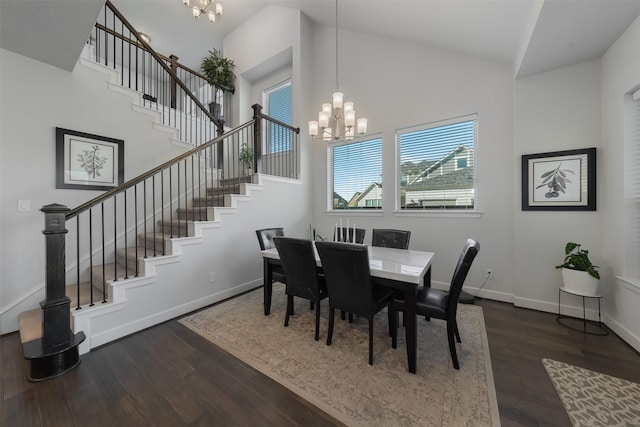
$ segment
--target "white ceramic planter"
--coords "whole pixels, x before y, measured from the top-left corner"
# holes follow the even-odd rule
[[[580,271],[564,268],[562,268],[562,275],[564,287],[567,291],[582,295],[591,296],[597,295],[598,280],[584,271]]]

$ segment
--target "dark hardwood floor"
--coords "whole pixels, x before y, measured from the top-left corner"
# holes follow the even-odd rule
[[[293,426],[327,426],[339,423],[275,382],[242,363],[175,321],[169,321],[97,349],[83,356],[81,365],[61,377],[39,383],[28,383],[18,334],[9,334],[1,338],[2,398],[1,414],[2,426],[196,426],[230,425]],[[484,311],[502,426],[570,426],[569,420],[541,363],[541,358],[551,358],[640,383],[640,355],[613,334],[603,337],[587,335],[558,325],[553,314],[515,308],[510,304],[478,300]]]

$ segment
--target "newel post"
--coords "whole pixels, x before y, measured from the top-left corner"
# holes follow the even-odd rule
[[[170,93],[170,102],[171,108],[176,108],[177,102],[176,103],[177,95],[177,84],[176,80],[172,76],[171,80]],[[173,72],[177,75],[178,69],[178,57],[172,54],[169,58],[170,60],[170,67]]]
[[[254,158],[254,170],[258,173],[262,172],[262,129],[262,123],[261,114],[262,106],[258,104],[254,104],[252,107],[254,112],[253,118],[254,122],[253,142]]]
[[[23,351],[25,359],[29,360],[28,379],[32,381],[41,381],[61,375],[76,366],[80,363],[78,347],[85,339],[85,335],[82,331],[75,334],[71,329],[70,298],[66,296],[65,285],[65,257],[66,213],[71,210],[64,205],[52,204],[44,206],[41,210],[45,215],[45,228],[43,232],[45,237],[46,261],[46,298],[40,304],[42,311],[42,333],[40,338],[23,343]]]

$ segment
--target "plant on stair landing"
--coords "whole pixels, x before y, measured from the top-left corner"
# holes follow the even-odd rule
[[[253,162],[253,152],[251,148],[245,143],[243,143],[241,147],[239,155],[239,159],[249,171],[251,170]]]
[[[235,75],[233,70],[235,67],[234,61],[223,57],[220,51],[215,49],[209,51],[209,56],[203,58],[201,65],[203,73],[208,79],[210,84],[214,86],[216,95],[221,90],[232,93],[234,92],[234,85]],[[217,118],[220,118],[220,105],[216,103],[217,95],[214,100],[209,106],[212,114]]]

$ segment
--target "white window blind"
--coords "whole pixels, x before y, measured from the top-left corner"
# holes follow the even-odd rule
[[[625,121],[625,161],[624,165],[625,223],[625,252],[626,256],[625,265],[625,276],[640,280],[640,89],[626,102]]]
[[[475,167],[475,152],[477,141],[477,116],[473,115],[451,120],[438,122],[397,131],[396,136],[398,149],[399,193],[399,205],[402,210],[476,210],[475,200],[476,190]]]
[[[362,141],[348,143],[340,145],[336,144],[330,147],[332,154],[332,176],[333,188],[330,205],[334,209],[381,209],[382,203],[382,138],[375,138]]]
[[[267,100],[268,115],[291,126],[292,120],[291,82],[286,83],[266,92]],[[268,126],[267,133],[268,140],[267,147],[267,153],[275,153],[290,150],[291,144],[291,133],[283,130],[280,126]]]

